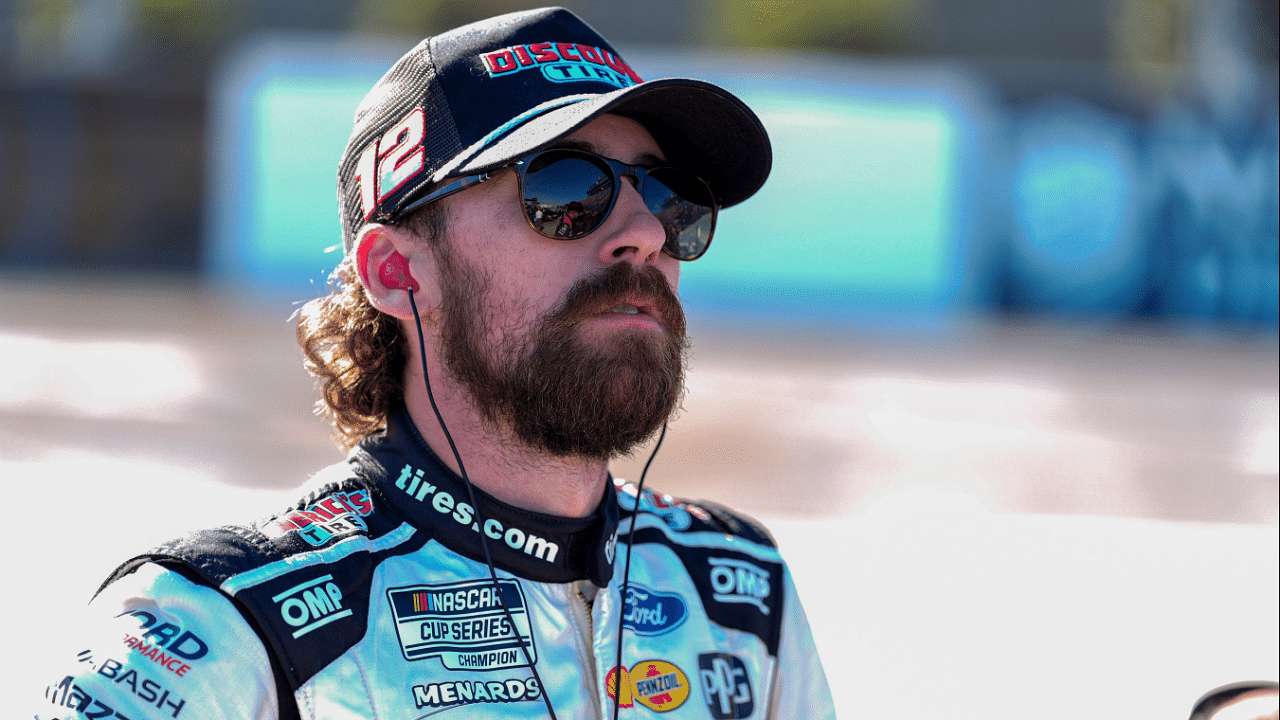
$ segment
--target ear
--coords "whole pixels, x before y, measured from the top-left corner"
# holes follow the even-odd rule
[[[354,256],[360,279],[372,304],[380,311],[401,319],[408,320],[413,318],[413,307],[409,300],[410,284],[415,286],[414,300],[420,313],[424,313],[436,304],[433,290],[434,268],[430,251],[423,242],[401,228],[372,223],[361,227],[353,245]]]

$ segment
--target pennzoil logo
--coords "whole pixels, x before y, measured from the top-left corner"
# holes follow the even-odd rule
[[[363,518],[372,512],[373,504],[366,490],[353,492],[341,492],[325,498],[305,509],[290,512],[269,522],[261,528],[261,533],[273,540],[294,531],[312,546],[320,546],[338,537],[369,531]]]
[[[559,83],[582,81],[606,82],[621,89],[643,82],[642,78],[624,61],[607,49],[578,43],[555,42],[542,42],[523,45],[513,46],[481,55],[485,69],[490,77],[506,76],[528,69],[537,69],[549,81]]]
[[[494,670],[524,666],[537,659],[525,598],[519,584],[512,580],[499,580],[497,590],[489,579],[455,583],[394,588],[387,591],[403,656],[410,661],[439,657],[445,668],[452,670]],[[527,660],[522,645],[529,649]],[[510,613],[510,620],[503,608],[504,604]]]
[[[638,662],[629,669],[616,667],[607,674],[606,685],[607,695],[623,708],[632,708],[636,702],[649,709],[661,713],[669,712],[683,705],[689,697],[690,687],[688,676],[677,666],[664,660],[652,659]],[[619,669],[622,680],[620,697],[618,691],[618,681]]]

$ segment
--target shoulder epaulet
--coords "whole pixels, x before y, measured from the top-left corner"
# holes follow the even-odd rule
[[[710,516],[709,522],[727,534],[735,535],[759,544],[776,548],[776,541],[768,530],[762,523],[747,515],[730,509],[720,504],[704,500],[687,501],[687,505],[702,509]]]
[[[103,584],[103,588],[149,562],[174,570],[194,582],[217,589],[228,598],[258,634],[287,686],[288,697],[318,671],[365,636],[369,608],[370,568],[391,555],[413,552],[429,539],[422,533],[405,532],[402,518],[389,507],[360,471],[348,462],[318,473],[303,489],[301,500],[283,511],[247,526],[227,526],[195,532],[123,562]]]
[[[703,608],[710,620],[722,626],[757,635],[772,656],[778,653],[783,615],[785,568],[772,536],[762,524],[746,515],[714,502],[698,500],[687,501],[665,494],[648,490],[638,493],[629,485],[615,481],[624,517],[652,516],[637,523],[625,541],[637,549],[658,544],[677,558],[702,599]]]
[[[285,554],[272,547],[268,539],[252,528],[241,526],[224,527],[200,530],[170,541],[125,561],[107,577],[95,593],[100,594],[107,586],[128,575],[144,564],[149,563],[171,566],[178,563],[186,567],[185,577],[217,589],[228,578],[245,571],[283,558]]]

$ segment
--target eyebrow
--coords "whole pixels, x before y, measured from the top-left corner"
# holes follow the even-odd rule
[[[606,157],[609,157],[592,143],[575,139],[564,139],[552,144],[549,148],[559,148],[574,149],[592,153]],[[668,161],[652,153],[644,153],[633,162],[625,163],[640,166],[659,166],[668,164]]]

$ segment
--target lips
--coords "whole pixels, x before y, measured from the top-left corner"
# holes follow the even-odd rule
[[[582,280],[569,291],[562,306],[552,315],[568,322],[580,321],[593,317],[612,314],[645,315],[653,318],[674,337],[683,339],[685,331],[684,316],[678,299],[672,290],[665,276],[655,268],[648,267],[637,269],[627,263],[616,263],[601,274]]]
[[[596,315],[642,315],[652,317],[665,329],[671,331],[664,319],[669,316],[659,310],[659,299],[645,297],[643,298],[629,297],[623,300],[603,304],[604,309]]]

